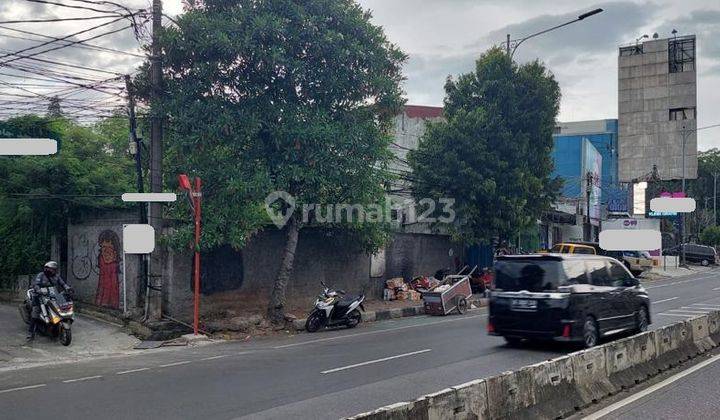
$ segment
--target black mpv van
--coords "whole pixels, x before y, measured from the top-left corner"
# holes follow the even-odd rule
[[[495,284],[490,296],[488,334],[503,336],[509,344],[517,344],[523,339],[546,339],[583,343],[587,348],[596,345],[602,337],[629,331],[645,331],[650,323],[650,301],[645,290],[624,265],[615,259],[605,256],[570,254],[541,254],[498,257],[495,266]]]

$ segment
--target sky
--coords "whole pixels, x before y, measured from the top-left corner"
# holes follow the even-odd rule
[[[617,117],[617,58],[619,45],[631,43],[644,34],[669,37],[674,28],[681,34],[696,34],[698,54],[698,128],[720,123],[720,54],[720,2],[716,0],[595,1],[577,0],[540,1],[536,0],[358,0],[361,6],[372,11],[374,23],[383,27],[388,38],[410,56],[404,70],[407,79],[403,85],[409,104],[442,106],[444,81],[448,77],[471,71],[475,60],[489,47],[504,43],[507,32],[514,39],[566,22],[589,10],[603,8],[604,12],[568,26],[526,41],[518,49],[514,58],[521,62],[538,59],[544,62],[560,83],[562,98],[559,120],[563,122]],[[68,63],[77,63],[121,73],[132,72],[141,59],[137,57],[77,48],[66,48],[44,55]],[[0,54],[36,44],[3,35],[25,36],[1,27],[9,27],[56,36],[67,35],[103,21],[84,21],[46,24],[0,24]],[[21,0],[3,0],[0,5],[0,21],[19,19],[94,15],[93,11],[69,9]],[[140,53],[135,35],[129,30],[94,40],[96,45]],[[720,146],[720,129],[716,128],[698,132],[699,150]],[[172,17],[182,12],[182,0],[164,0],[164,10]],[[150,0],[115,0],[129,7],[149,7]],[[55,0],[68,4],[83,5],[82,0]],[[121,27],[119,23],[107,26],[108,30]],[[18,81],[0,76],[0,84],[5,80]],[[1,93],[11,88],[0,86]],[[98,79],[102,74],[92,72]],[[116,82],[119,90],[122,82]]]

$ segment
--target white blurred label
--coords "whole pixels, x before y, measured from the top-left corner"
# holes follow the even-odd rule
[[[32,155],[43,156],[52,155],[57,153],[57,144],[56,140],[39,138],[29,138],[25,139],[0,139],[0,155],[5,156],[28,156]]]
[[[696,203],[693,198],[685,197],[660,197],[651,199],[650,203],[650,207],[653,212],[664,212],[687,213],[693,212],[696,208]]]
[[[155,232],[153,227],[147,224],[129,224],[123,226],[123,249],[125,254],[147,254],[152,253],[155,247]]]
[[[599,244],[602,249],[609,251],[646,251],[661,249],[661,231],[645,229],[608,229],[600,232],[599,237]]]
[[[175,193],[125,193],[121,195],[124,202],[172,202],[176,201],[177,197]]]

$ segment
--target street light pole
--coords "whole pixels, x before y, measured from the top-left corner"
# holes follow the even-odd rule
[[[719,174],[718,173],[714,173],[713,175],[714,179],[714,193],[713,197],[714,215],[713,225],[717,225],[717,179]]]
[[[598,8],[586,13],[580,15],[575,19],[564,23],[541,31],[530,35],[520,39],[514,40],[510,40],[510,34],[507,34],[506,47],[506,51],[510,58],[512,59],[516,50],[520,44],[529,39],[546,33],[560,28],[585,19],[586,18],[603,12],[603,8]]]

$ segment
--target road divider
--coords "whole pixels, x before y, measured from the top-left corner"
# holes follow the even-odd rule
[[[484,379],[479,379],[424,396],[414,401],[394,404],[352,417],[351,419],[391,420],[402,419],[494,419],[517,418],[553,419],[569,416],[608,396],[633,387],[659,373],[704,353],[717,346],[720,341],[720,311],[714,311],[687,320],[547,361]]]

